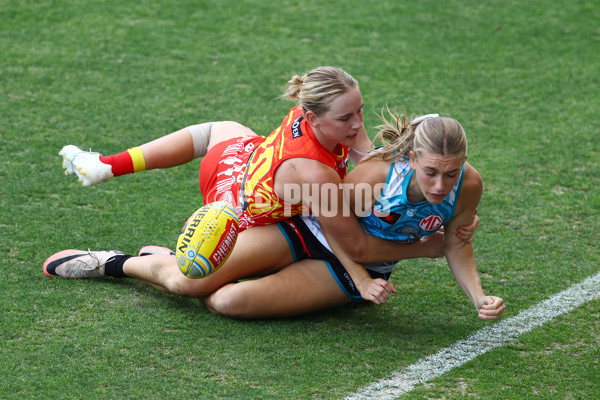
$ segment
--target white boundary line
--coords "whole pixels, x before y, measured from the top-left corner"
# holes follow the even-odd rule
[[[382,379],[365,387],[355,394],[348,396],[345,400],[379,399],[377,400],[393,399],[413,390],[418,385],[436,378],[453,369],[466,363],[480,355],[512,341],[521,335],[552,320],[558,316],[569,312],[587,302],[600,298],[600,272],[579,283],[524,311],[513,317],[502,320],[494,325],[483,328],[464,340],[459,341],[433,355],[423,358],[388,378]]]

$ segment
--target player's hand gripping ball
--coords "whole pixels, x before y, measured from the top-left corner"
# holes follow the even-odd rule
[[[215,272],[226,260],[234,247],[238,235],[239,223],[237,213],[227,202],[213,202],[198,209],[186,222],[177,241],[176,254],[178,266],[183,274],[191,278],[201,278]]]

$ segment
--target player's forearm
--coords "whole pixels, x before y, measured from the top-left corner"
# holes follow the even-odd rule
[[[364,262],[371,263],[391,262],[406,259],[425,257],[430,257],[432,253],[431,248],[428,248],[424,242],[420,241],[411,243],[401,244],[388,240],[376,237],[371,235],[367,235],[367,252]]]
[[[357,286],[362,282],[367,279],[371,279],[370,275],[362,264],[355,262],[348,253],[334,237],[327,233],[324,234],[333,252],[345,268],[350,276]]]
[[[373,149],[373,145],[366,132],[364,125],[360,131],[359,131],[357,139],[354,145],[350,150],[349,154],[352,161],[357,165],[363,157],[370,151]]]
[[[484,296],[480,278],[477,270],[476,263],[471,244],[465,244],[458,246],[454,246],[454,248],[445,250],[447,261],[453,275],[457,282],[474,305],[477,306],[476,302],[478,298]]]

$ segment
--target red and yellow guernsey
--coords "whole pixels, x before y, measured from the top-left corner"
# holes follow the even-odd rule
[[[304,118],[301,106],[296,106],[290,110],[280,127],[276,129],[266,138],[260,138],[261,143],[256,143],[256,147],[249,158],[241,180],[237,179],[232,188],[233,193],[239,193],[240,228],[244,229],[254,225],[264,225],[277,222],[303,212],[302,204],[286,204],[274,191],[274,174],[283,161],[295,158],[304,158],[317,160],[334,169],[342,180],[347,173],[348,146],[339,146],[339,153],[334,153],[323,147],[316,137],[311,127]]]

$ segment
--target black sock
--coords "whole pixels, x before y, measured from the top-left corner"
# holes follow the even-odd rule
[[[123,272],[123,266],[124,262],[134,256],[128,255],[115,255],[108,259],[105,265],[105,276],[110,276],[118,278],[125,278],[129,277]]]

